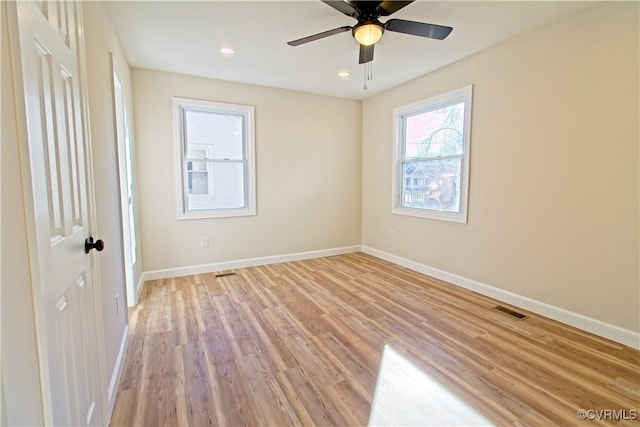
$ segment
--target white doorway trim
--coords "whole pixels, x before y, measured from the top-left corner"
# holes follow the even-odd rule
[[[137,305],[139,294],[138,283],[136,279],[137,251],[135,216],[136,209],[135,202],[133,155],[132,148],[131,118],[127,103],[127,90],[117,63],[114,54],[110,52],[110,57],[113,97],[114,132],[116,139],[119,191],[119,209],[121,214],[123,261],[125,272],[125,278],[127,305],[131,307]]]

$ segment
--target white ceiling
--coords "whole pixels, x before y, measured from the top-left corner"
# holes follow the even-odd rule
[[[130,64],[137,67],[355,99],[364,99],[451,63],[522,33],[529,31],[593,5],[593,1],[434,1],[418,0],[395,13],[391,17],[450,26],[454,28],[450,36],[440,41],[387,31],[376,45],[373,66],[373,79],[364,91],[364,66],[358,64],[358,45],[349,32],[344,33],[296,47],[290,47],[285,42],[345,25],[353,25],[355,20],[342,14],[318,0],[292,1],[108,1],[107,6]],[[217,52],[222,45],[236,48],[236,55],[226,58]],[[339,70],[348,70],[353,74],[348,80],[336,77]]]

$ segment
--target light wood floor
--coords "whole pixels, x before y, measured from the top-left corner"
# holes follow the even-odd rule
[[[383,349],[386,344],[495,425],[640,425],[640,421],[627,419],[640,412],[640,352],[521,310],[530,317],[522,321],[495,309],[495,301],[364,254],[355,254],[235,270],[236,275],[221,277],[207,274],[146,282],[139,306],[130,311],[130,341],[111,425],[221,426],[368,425]],[[585,415],[600,419],[581,421],[577,413],[580,409],[591,410]]]

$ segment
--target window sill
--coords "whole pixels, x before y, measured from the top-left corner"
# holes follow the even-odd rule
[[[467,224],[467,217],[466,212],[450,212],[442,211],[411,208],[392,208],[392,214],[422,218],[427,219]]]
[[[179,213],[178,220],[192,220],[205,219],[226,218],[239,217],[252,216],[256,216],[256,212],[255,209],[226,209],[224,210],[216,210],[214,211],[210,210],[183,212]]]

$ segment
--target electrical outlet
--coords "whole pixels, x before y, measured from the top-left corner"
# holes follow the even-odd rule
[[[389,232],[389,238],[390,240],[394,240],[395,238],[395,231],[394,229],[390,229]]]
[[[202,236],[200,240],[200,244],[201,248],[208,248],[209,246],[209,237],[207,236]]]

